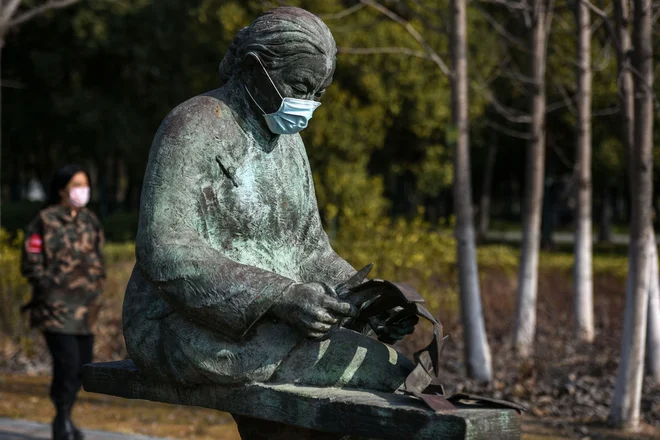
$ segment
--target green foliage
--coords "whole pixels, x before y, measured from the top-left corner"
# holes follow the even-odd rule
[[[3,80],[19,86],[3,88],[3,104],[11,110],[12,124],[3,124],[3,164],[10,172],[1,174],[5,189],[17,173],[45,180],[55,166],[67,161],[92,162],[102,174],[110,160],[120,160],[135,188],[139,188],[153,135],[166,113],[184,100],[218,86],[217,67],[237,30],[279,2],[254,0],[133,0],[82,2],[74,7],[43,15],[9,35],[3,53]],[[449,79],[404,27],[367,6],[351,14],[336,15],[357,3],[347,0],[291,0],[286,3],[303,7],[321,16],[333,32],[340,50],[335,78],[309,128],[303,132],[313,170],[324,221],[334,229],[355,212],[363,216],[414,214],[417,205],[425,202],[428,213],[448,191],[452,178]],[[488,97],[491,93],[503,104],[523,114],[528,110],[529,33],[521,13],[491,4],[469,4],[468,9],[468,65],[470,85],[470,113],[474,187],[480,188],[486,145],[493,140],[493,122],[524,132],[526,125],[511,124],[493,109]],[[548,175],[571,173],[574,154],[575,26],[572,8],[563,6],[554,10],[547,67],[548,121]],[[409,22],[445,63],[449,64],[448,0],[385,1],[380,2]],[[594,183],[616,187],[624,181],[626,167],[621,144],[620,115],[616,113],[593,117]],[[594,18],[592,48],[594,112],[615,108],[618,103],[616,58],[604,25]],[[525,141],[501,135],[495,176],[494,203],[498,203],[498,195],[522,184]],[[351,53],[350,49],[401,48],[416,53],[414,57],[399,52],[373,54]],[[129,219],[112,219],[130,229]],[[131,239],[130,235],[117,232],[116,240]],[[114,223],[107,231],[115,237]],[[23,227],[24,220],[8,228]],[[602,7],[611,8],[609,0]]]
[[[450,187],[453,179],[453,166],[449,151],[444,145],[431,145],[426,148],[424,160],[420,164],[417,173],[418,179],[417,186],[420,193],[427,196],[433,196],[439,194],[442,190]]]
[[[428,224],[422,218],[422,213],[412,220],[381,218],[369,218],[360,213],[353,212],[354,216],[343,221],[333,240],[333,248],[357,269],[371,262],[375,263],[371,277],[386,279],[409,283],[418,289],[434,309],[453,311],[458,307],[458,296],[455,243],[451,230],[452,224],[447,224],[439,229]],[[29,300],[31,289],[20,273],[20,251],[23,235],[20,230],[13,240],[5,230],[0,230],[0,300],[4,306],[0,308],[0,332],[16,340],[27,335],[27,319],[19,314],[20,306]],[[104,253],[108,274],[104,299],[121,304],[125,287],[131,272],[135,256],[135,243],[128,241],[121,243],[106,243]],[[498,245],[487,245],[478,247],[478,259],[480,272],[501,271],[514,278],[519,260],[519,251],[513,247]],[[595,254],[593,264],[594,276],[608,274],[624,280],[627,270],[626,255]],[[570,277],[572,272],[574,259],[570,252],[558,253],[541,252],[540,269]]]
[[[14,340],[18,339],[27,332],[27,319],[19,313],[20,307],[29,301],[31,291],[30,287],[20,273],[21,248],[23,240],[22,232],[12,239],[6,230],[0,228],[0,274],[0,305],[0,332]]]
[[[344,222],[333,243],[335,250],[355,267],[359,268],[371,262],[375,263],[372,277],[410,283],[423,292],[425,298],[437,300],[449,291],[450,301],[455,294],[455,255],[454,240],[450,234],[433,230],[419,216],[410,222],[403,219],[394,220],[382,218],[366,223],[356,222],[352,223]]]
[[[131,241],[124,242],[107,243],[104,247],[104,258],[106,266],[111,266],[120,263],[132,262],[135,258],[135,243]]]
[[[135,240],[137,232],[138,222],[139,217],[137,212],[117,212],[102,219],[105,236],[107,241],[122,242]]]
[[[594,177],[600,181],[621,182],[625,174],[626,158],[626,154],[621,140],[615,137],[605,137],[599,145],[595,145],[593,149],[594,163]]]

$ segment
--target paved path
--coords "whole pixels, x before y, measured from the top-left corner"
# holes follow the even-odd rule
[[[489,231],[486,235],[486,239],[490,240],[516,244],[521,242],[522,236],[522,232],[518,230],[513,231]],[[553,239],[556,244],[572,244],[574,241],[574,234],[570,232],[555,232],[553,235]],[[629,235],[625,234],[612,234],[611,241],[612,244],[621,245],[627,245],[629,242]],[[594,242],[597,242],[597,235],[594,233]],[[657,237],[658,242],[660,245],[660,233]]]
[[[0,418],[0,440],[51,440],[51,425],[22,420],[4,418]],[[102,431],[84,430],[86,440],[168,440],[159,438],[136,435],[126,435]]]

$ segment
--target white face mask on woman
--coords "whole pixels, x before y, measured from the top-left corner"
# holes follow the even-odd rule
[[[312,100],[307,100],[287,97],[283,97],[275,85],[258,56],[255,55],[275,90],[282,100],[280,107],[275,113],[267,114],[265,112],[252,96],[246,86],[245,88],[248,94],[258,108],[263,112],[268,128],[275,134],[295,134],[307,127],[309,120],[312,118],[313,112],[322,104]]]
[[[77,208],[81,208],[86,206],[89,201],[90,197],[90,187],[86,186],[84,187],[74,187],[69,190],[69,202],[73,207]]]

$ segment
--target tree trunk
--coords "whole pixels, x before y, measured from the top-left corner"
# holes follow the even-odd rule
[[[484,239],[488,233],[490,218],[490,210],[492,190],[492,185],[497,148],[497,143],[495,135],[493,135],[488,149],[482,192],[479,205],[479,226],[478,235],[480,239]]]
[[[617,50],[618,74],[619,93],[621,108],[621,113],[624,142],[628,156],[629,170],[632,163],[631,155],[634,138],[634,129],[633,125],[634,109],[633,84],[633,78],[630,63],[630,56],[632,49],[632,45],[629,28],[630,26],[630,16],[628,0],[614,0],[614,6],[616,37],[619,43]]]
[[[518,293],[515,333],[515,345],[522,358],[531,355],[535,333],[536,319],[537,284],[541,214],[543,194],[545,151],[545,121],[546,105],[545,82],[546,54],[546,28],[547,12],[545,0],[532,0],[532,26],[531,53],[533,85],[531,100],[531,113],[532,117],[531,132],[532,137],[528,149],[525,190],[524,194],[522,251],[519,270]]]
[[[617,427],[633,429],[638,428],[643,374],[650,279],[649,263],[651,258],[649,242],[652,238],[651,219],[652,209],[652,190],[653,96],[650,88],[653,82],[652,49],[652,15],[651,0],[634,0],[634,43],[633,64],[637,74],[634,81],[634,144],[630,151],[631,163],[631,232],[629,252],[629,277],[621,352],[621,357],[609,420],[611,424]]]
[[[452,18],[452,119],[454,133],[450,133],[451,143],[455,143],[454,154],[454,209],[456,217],[456,225],[455,229],[460,292],[461,314],[465,337],[465,352],[468,375],[481,381],[490,381],[492,377],[491,356],[482,312],[476,256],[476,243],[473,222],[471,193],[472,195],[469,150],[468,89],[466,38],[466,0],[451,0]]]
[[[578,178],[577,216],[575,236],[574,298],[575,334],[579,341],[592,342],[594,338],[592,270],[592,218],[591,214],[592,198],[591,165],[591,134],[591,98],[592,78],[590,62],[591,54],[591,48],[590,12],[587,5],[580,0],[576,0],[577,54],[578,58],[577,75],[578,92],[577,97],[577,134],[576,163]]]
[[[651,255],[649,268],[650,274],[649,298],[648,307],[647,327],[646,342],[646,366],[649,374],[657,384],[660,384],[660,282],[658,270],[658,263],[657,244],[655,240],[655,236],[653,232],[649,243]]]

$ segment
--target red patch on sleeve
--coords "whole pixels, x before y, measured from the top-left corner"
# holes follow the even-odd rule
[[[41,253],[43,248],[43,242],[41,236],[35,233],[31,235],[28,241],[27,250],[30,253]]]

